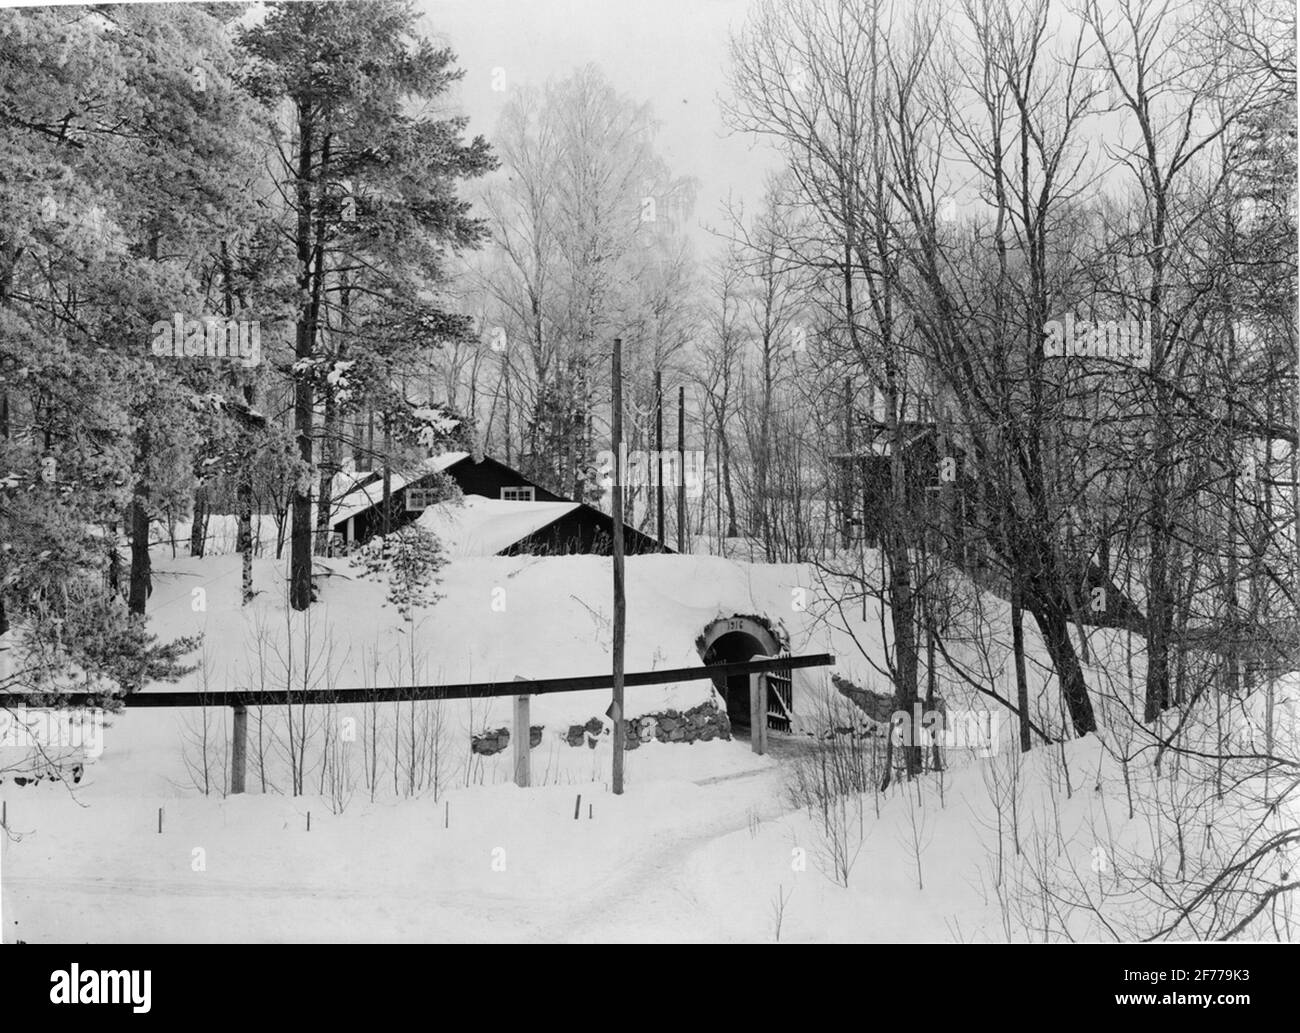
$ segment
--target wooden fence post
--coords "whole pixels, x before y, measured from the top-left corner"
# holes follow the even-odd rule
[[[762,756],[766,752],[767,688],[765,674],[753,672],[750,676],[750,701],[751,751]]]
[[[530,783],[530,745],[531,733],[529,695],[515,696],[513,737],[514,741],[514,781],[517,786],[528,787]]]
[[[234,706],[233,711],[233,724],[231,757],[230,790],[232,794],[241,794],[245,792],[246,747],[247,741],[247,709],[243,706]]]

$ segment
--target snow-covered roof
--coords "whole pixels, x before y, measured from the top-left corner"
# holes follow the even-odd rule
[[[493,556],[580,507],[576,502],[506,501],[467,494],[461,502],[439,503],[425,510],[417,522],[437,535],[449,555],[473,557]]]
[[[866,439],[851,451],[833,454],[830,458],[839,459],[883,458],[892,455],[892,441],[887,427],[879,423],[874,423],[866,428]],[[905,437],[904,448],[910,448],[926,438],[936,433],[933,425],[922,424],[911,421],[903,421],[902,428]]]
[[[336,501],[331,508],[331,525],[336,526],[378,504],[383,501],[383,478],[379,472],[368,472],[359,484]],[[393,471],[390,477],[390,491],[395,493],[411,483],[434,473],[442,472],[469,456],[469,452],[448,452],[429,458],[413,470],[403,472]]]
[[[830,458],[838,460],[860,459],[871,457],[886,457],[891,454],[888,441],[875,441],[856,448],[851,452],[841,452],[832,454]]]

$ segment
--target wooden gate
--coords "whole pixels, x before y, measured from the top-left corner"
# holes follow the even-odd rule
[[[793,723],[793,697],[792,674],[790,668],[779,668],[766,673],[765,678],[768,686],[767,699],[767,727],[772,730],[788,733],[792,731]]]

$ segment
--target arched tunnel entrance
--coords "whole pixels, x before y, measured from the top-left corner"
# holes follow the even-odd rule
[[[707,625],[697,643],[703,662],[707,665],[745,661],[757,656],[776,656],[784,650],[775,634],[763,623],[751,617],[736,616],[716,620]],[[750,680],[747,674],[713,678],[715,687],[725,700],[728,717],[733,727],[747,729],[751,726],[750,707]]]

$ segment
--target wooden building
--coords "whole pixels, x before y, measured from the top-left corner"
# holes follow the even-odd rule
[[[904,421],[901,426],[905,493],[904,512],[895,516],[911,525],[931,528],[937,549],[962,548],[974,523],[977,494],[964,451],[954,442],[946,439],[932,422]],[[852,452],[831,456],[841,469],[844,542],[860,542],[870,547],[877,547],[890,514],[893,446],[886,424],[876,419],[859,420],[860,443]]]
[[[439,531],[454,530],[462,555],[573,554],[611,555],[613,536],[613,518],[594,507],[559,496],[498,460],[485,456],[476,459],[468,452],[453,452],[431,457],[415,472],[389,475],[389,504],[385,515],[383,476],[377,472],[364,473],[332,508],[330,521],[338,548],[345,551],[377,535],[398,529],[437,509],[431,522]],[[625,550],[630,556],[662,551],[653,538],[624,525]],[[455,504],[449,482],[455,482],[466,504]]]

